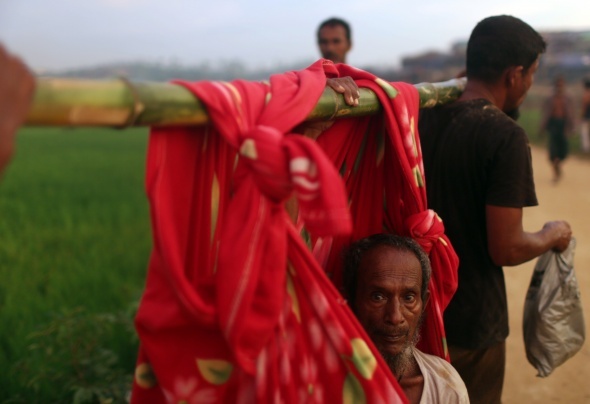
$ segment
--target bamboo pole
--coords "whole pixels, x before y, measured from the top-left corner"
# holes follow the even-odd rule
[[[146,126],[202,125],[208,123],[208,116],[201,102],[183,87],[169,83],[153,82],[130,82],[123,79],[101,80],[53,79],[41,78],[37,80],[37,88],[33,104],[26,121],[26,126],[100,126],[113,127]],[[326,88],[317,105],[309,115],[306,120],[320,120],[376,114],[381,108],[375,93],[367,89],[360,89],[361,96],[357,107],[351,107],[345,104],[343,96],[335,92],[330,88]],[[420,95],[420,108],[427,108],[456,99],[462,93],[466,79],[455,79],[446,82],[438,83],[423,83],[416,85]]]

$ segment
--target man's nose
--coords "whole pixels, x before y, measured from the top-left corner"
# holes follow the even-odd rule
[[[395,325],[402,324],[405,320],[403,313],[403,306],[401,302],[397,299],[391,299],[387,307],[386,313],[386,321],[390,323]]]

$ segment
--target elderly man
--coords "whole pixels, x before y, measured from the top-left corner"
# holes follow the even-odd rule
[[[431,271],[429,259],[419,245],[411,239],[389,234],[377,234],[356,242],[348,249],[345,256],[344,279],[345,289],[350,306],[390,368],[411,403],[469,403],[466,387],[456,371],[450,364],[441,358],[420,352],[415,346],[418,341],[421,322],[429,296],[428,287]]]

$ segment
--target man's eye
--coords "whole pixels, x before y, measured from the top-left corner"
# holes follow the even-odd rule
[[[416,299],[416,296],[413,294],[409,294],[405,296],[405,301],[409,303],[413,303]]]
[[[376,292],[371,294],[371,300],[376,302],[380,302],[385,300],[385,296],[381,293]]]

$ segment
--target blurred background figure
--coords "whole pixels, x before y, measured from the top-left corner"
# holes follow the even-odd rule
[[[351,36],[351,30],[349,24],[344,20],[337,18],[331,18],[321,23],[317,31],[317,39],[320,52],[323,58],[330,60],[335,63],[346,63],[346,56],[352,47]]]
[[[581,117],[580,147],[583,152],[586,153],[590,152],[590,77],[583,79],[584,90],[582,98]]]
[[[571,132],[573,128],[573,106],[571,98],[566,94],[565,87],[565,82],[562,76],[557,76],[554,81],[554,88],[553,93],[545,102],[543,109],[543,114],[541,127],[541,131],[546,131],[549,135],[549,158],[551,162],[553,170],[553,181],[558,183],[562,174],[562,164],[568,154],[568,136]]]
[[[10,54],[0,43],[0,176],[10,160],[14,151],[14,144],[16,132],[24,120],[28,111],[32,98],[35,85],[35,81],[33,76],[21,60]]]

